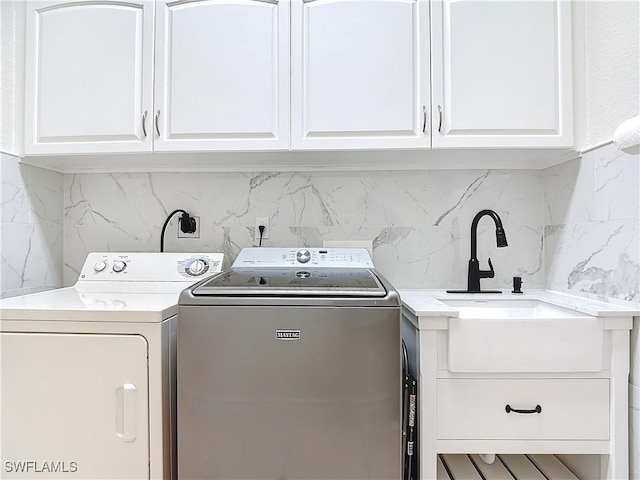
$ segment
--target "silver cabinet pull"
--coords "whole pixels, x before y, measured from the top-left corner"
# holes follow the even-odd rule
[[[161,136],[159,128],[159,122],[160,110],[158,110],[155,115],[155,126],[156,132],[159,138]]]
[[[145,138],[147,137],[146,124],[146,120],[148,112],[146,111],[144,111],[142,119],[142,126],[143,134]]]
[[[427,110],[425,105],[423,105],[423,128],[422,130],[424,134],[426,132],[427,116]]]
[[[438,132],[442,133],[442,125],[443,115],[442,108],[439,104],[438,106],[439,116],[439,121]]]

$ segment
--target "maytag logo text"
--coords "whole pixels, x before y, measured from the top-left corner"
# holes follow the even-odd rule
[[[300,330],[276,330],[276,339],[283,340],[299,340],[300,338]]]

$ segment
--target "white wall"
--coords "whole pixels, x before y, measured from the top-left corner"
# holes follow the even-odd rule
[[[24,78],[23,68],[24,62],[21,54],[24,50],[24,41],[23,37],[24,27],[24,2],[18,2],[11,0],[1,0],[0,6],[0,152],[16,155],[20,154],[22,150],[22,135],[23,103],[22,99]]]
[[[0,151],[8,153],[15,152],[14,147],[15,83],[15,6],[14,2],[0,2],[0,121]]]
[[[640,2],[633,0],[589,0],[584,5],[584,51],[585,61],[584,65],[585,99],[586,129],[584,139],[579,139],[578,149],[584,149],[612,139],[614,131],[621,122],[639,114],[640,108]]]

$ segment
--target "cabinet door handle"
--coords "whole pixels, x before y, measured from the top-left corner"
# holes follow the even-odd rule
[[[516,409],[512,408],[508,403],[505,408],[505,411],[508,413],[515,412],[513,413],[526,414],[533,414],[537,413],[537,414],[541,413],[542,409],[543,408],[539,405],[535,405],[537,406],[533,409],[529,410],[520,409]]]
[[[159,138],[161,136],[159,128],[159,122],[160,110],[158,110],[155,115],[155,126],[156,132]]]
[[[427,118],[427,110],[425,105],[423,105],[423,128],[422,130],[424,134],[426,132]]]
[[[443,115],[442,108],[439,104],[438,106],[439,116],[439,121],[438,132],[442,133],[442,127]]]
[[[146,125],[146,121],[148,112],[146,111],[144,111],[142,119],[142,126],[143,134],[146,139],[147,136]]]

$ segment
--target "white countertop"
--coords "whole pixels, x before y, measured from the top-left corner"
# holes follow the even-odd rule
[[[439,299],[510,300],[521,299],[542,301],[553,305],[585,314],[602,317],[623,317],[640,316],[640,309],[591,299],[548,290],[529,290],[522,294],[514,294],[507,290],[500,294],[456,294],[448,293],[444,290],[410,289],[399,289],[399,293],[404,307],[418,317],[458,317],[458,309],[442,303]]]

